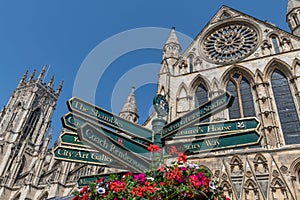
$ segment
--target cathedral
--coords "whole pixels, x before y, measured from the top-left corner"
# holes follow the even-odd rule
[[[235,97],[231,106],[205,119],[201,123],[214,124],[214,123],[255,118],[259,123],[258,131],[259,141],[246,145],[237,145],[231,148],[212,149],[188,156],[188,161],[196,163],[210,171],[215,179],[219,181],[226,195],[233,200],[295,200],[300,199],[300,42],[300,2],[296,0],[288,0],[286,20],[291,30],[291,34],[268,22],[260,20],[229,7],[223,5],[183,53],[174,27],[163,47],[163,56],[159,73],[157,93],[165,96],[169,103],[169,114],[165,117],[168,123],[186,114],[195,108],[227,91]],[[112,172],[117,170],[98,166],[64,161],[55,159],[49,146],[52,135],[50,128],[52,115],[63,84],[61,83],[57,89],[53,90],[53,78],[47,83],[43,82],[45,68],[36,76],[34,72],[29,76],[25,73],[0,115],[0,155],[1,159],[0,176],[0,199],[19,200],[17,199],[36,200],[55,199],[55,197],[70,195],[77,186],[77,180],[82,176]],[[138,122],[138,111],[133,88],[120,113],[121,117],[134,123]],[[147,129],[152,129],[151,121],[157,117],[153,113],[143,124]]]

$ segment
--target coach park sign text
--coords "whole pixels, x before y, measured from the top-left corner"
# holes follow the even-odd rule
[[[254,117],[222,121],[211,123],[200,123],[205,119],[231,106],[235,98],[227,92],[205,103],[181,117],[165,125],[160,127],[159,132],[150,130],[136,124],[132,123],[97,106],[75,97],[71,98],[67,103],[70,112],[62,117],[62,121],[64,129],[61,133],[58,146],[52,151],[55,158],[60,160],[90,164],[110,167],[138,172],[144,172],[150,170],[153,160],[152,154],[147,149],[150,144],[158,144],[165,148],[164,156],[168,156],[167,147],[174,146],[179,150],[189,154],[198,153],[203,151],[207,151],[228,148],[232,148],[239,146],[256,144],[260,141],[260,137],[258,130],[260,124],[258,120]],[[154,106],[160,120],[168,114],[168,103],[164,96],[156,95],[154,102]],[[85,180],[95,179],[95,175],[91,177],[82,177],[79,185],[84,184]],[[158,140],[154,137],[158,135]]]

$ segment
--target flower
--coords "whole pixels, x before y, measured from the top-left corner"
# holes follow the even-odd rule
[[[186,163],[186,155],[182,152],[175,151],[178,156],[178,161],[171,164],[172,165],[161,164],[159,168],[144,173],[134,174],[131,171],[123,175],[121,174],[111,175],[110,178],[102,178],[91,184],[90,187],[85,186],[78,191],[75,191],[73,200],[86,200],[93,199],[106,200],[147,199],[151,200],[174,199],[203,199],[226,200],[231,200],[222,193],[222,188],[213,180],[211,180],[211,174],[203,168],[199,168],[197,164]]]
[[[187,159],[187,155],[182,152],[178,152],[178,159],[177,157],[178,162],[179,162],[183,161],[181,162],[186,163]]]
[[[149,151],[154,152],[159,152],[161,150],[159,146],[157,145],[150,144],[150,146],[148,148]]]
[[[175,146],[171,146],[170,149],[170,153],[171,155],[176,154],[178,153],[177,148]]]
[[[85,193],[87,190],[88,192],[88,186],[83,186],[85,187],[81,188],[80,193],[81,195]]]
[[[88,200],[89,198],[90,193],[88,193],[84,195],[82,199],[83,200]]]
[[[117,193],[126,189],[126,183],[122,181],[116,180],[118,181],[115,181],[111,182],[109,186],[110,190],[117,192]]]
[[[213,189],[214,191],[216,188],[216,187],[213,181],[210,181],[209,184],[209,188]]]
[[[102,194],[104,194],[106,192],[105,188],[101,187],[100,186],[97,190],[97,193]]]
[[[137,174],[139,175],[134,175],[134,179],[137,180],[138,183],[140,184],[145,183],[146,179],[146,175],[144,174]]]

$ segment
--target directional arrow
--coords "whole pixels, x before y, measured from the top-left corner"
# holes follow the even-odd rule
[[[221,134],[233,132],[244,131],[254,130],[258,129],[258,128],[260,124],[257,118],[255,117],[251,117],[247,118],[243,118],[224,121],[220,121],[212,123],[203,123],[195,125],[191,125],[184,129],[180,130],[175,134],[168,137],[167,139],[180,139],[193,137],[203,137],[210,136],[214,134],[216,135]]]
[[[234,100],[234,97],[229,93],[227,92],[203,104],[197,108],[191,111],[183,116],[164,126],[162,130],[162,139],[163,139],[174,134],[178,132],[178,130],[182,129],[193,123],[202,121],[202,120],[207,118],[214,114],[223,110],[231,106]]]
[[[62,145],[75,146],[81,147],[84,148],[90,148],[90,147],[82,143],[77,133],[73,132],[62,132],[60,135],[60,142]]]
[[[186,141],[179,142],[177,139],[176,143],[174,140],[170,141],[166,144],[166,148],[167,147],[175,146],[179,152],[180,151],[187,153],[197,153],[205,151],[217,150],[237,147],[244,146],[248,146],[256,144],[258,144],[261,138],[261,136],[259,135],[257,130],[250,129],[249,131],[245,131],[241,132],[216,135],[209,137],[205,138],[201,137],[200,139],[198,138],[192,138],[186,139]]]
[[[149,141],[147,142],[152,142],[152,131],[136,124],[130,122],[99,107],[95,105],[93,105],[78,98],[74,97],[67,101],[67,104],[70,111],[77,113],[81,115],[97,121],[100,123],[105,125],[123,132],[125,132],[134,137],[141,137],[147,140]]]
[[[105,155],[105,154],[90,150],[87,150],[75,148],[70,147],[58,146],[53,151],[54,158],[60,160],[72,162],[77,162],[86,164],[90,164],[104,166],[116,168],[121,169],[127,169],[129,168],[125,167],[118,162],[114,161],[109,155]]]
[[[146,141],[138,137],[138,141],[128,138],[120,134],[116,133],[101,126],[92,124],[99,130],[101,129],[104,134],[120,144],[121,145],[132,151],[148,158],[150,157],[150,153],[147,149],[149,146],[140,142],[146,142]],[[74,131],[77,131],[77,129],[87,122],[91,121],[89,120],[85,120],[79,116],[71,113],[68,113],[62,117],[63,125],[65,127]],[[81,142],[77,134],[68,134],[64,133],[61,135],[61,139],[62,143],[66,143],[71,144],[82,146],[87,146]]]
[[[102,153],[109,156],[130,168],[136,172],[142,172],[142,173],[149,170],[150,168],[150,161],[146,161],[146,160],[138,156],[132,152],[126,149],[122,146],[113,140],[106,136],[106,134],[100,129],[98,129],[90,124],[87,123],[84,125],[79,129],[78,128],[80,138],[90,146]]]

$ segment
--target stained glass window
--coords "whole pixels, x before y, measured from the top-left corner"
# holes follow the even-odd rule
[[[229,116],[231,119],[255,116],[255,112],[253,98],[250,84],[247,80],[246,78],[241,75],[236,73],[232,76],[227,84],[227,88],[226,86],[227,91],[231,93],[235,98],[235,99],[232,105],[229,109]]]
[[[271,82],[274,96],[281,125],[282,130],[286,144],[296,144],[300,143],[300,125],[298,116],[294,102],[287,79],[283,73],[278,70],[275,70],[272,75]]]

